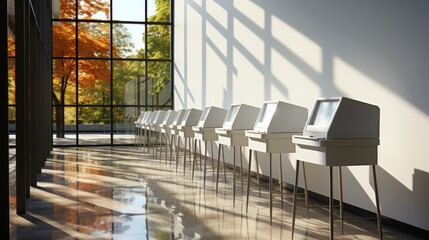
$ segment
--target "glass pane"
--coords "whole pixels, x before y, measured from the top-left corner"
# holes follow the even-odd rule
[[[78,122],[79,124],[79,145],[85,145],[110,144],[110,133],[111,119],[110,108],[106,107],[78,107],[79,118]]]
[[[147,59],[170,59],[170,25],[148,25],[147,32],[147,42],[148,40],[147,46],[148,50],[147,51]]]
[[[113,11],[113,20],[128,21],[145,21],[145,0],[113,0],[113,7],[112,5]]]
[[[15,146],[16,144],[16,107],[9,107],[8,109],[9,127],[8,125],[9,133],[9,145],[11,146]]]
[[[106,60],[79,60],[78,95],[78,104],[99,105],[110,105],[110,61]]]
[[[55,19],[75,19],[76,15],[76,1],[74,0],[52,0],[52,18]]]
[[[138,61],[114,61],[113,70],[113,105],[141,105],[145,104],[145,63]]]
[[[110,18],[110,0],[79,0],[78,2],[79,7],[78,18],[81,19],[104,20],[109,20]]]
[[[171,104],[171,84],[170,63],[168,62],[148,62],[148,81],[149,85],[148,98],[148,104],[153,105],[160,105],[162,106]]]
[[[76,107],[69,107],[53,106],[53,139],[54,145],[76,145]],[[63,137],[59,135],[64,134]]]
[[[75,60],[61,59],[53,59],[53,77],[54,105],[60,105],[63,103],[66,105],[76,104],[76,84],[75,86],[76,78],[76,67]]]
[[[9,124],[14,124],[16,123],[16,107],[15,106],[7,108],[9,109],[8,116]],[[9,126],[9,131],[15,131],[15,128],[10,129],[10,125]]]
[[[140,58],[140,59],[144,58],[144,39],[145,25],[141,24],[113,24],[113,53],[115,58]]]
[[[8,61],[8,93],[9,91],[8,100],[9,104],[12,105],[16,104],[16,85],[15,78],[16,80],[15,63],[15,59],[13,58],[9,58]]]
[[[84,22],[79,23],[78,36],[78,53],[79,57],[96,58],[104,58],[110,56],[110,24],[106,23]]]
[[[114,140],[114,144],[133,144],[135,139],[134,140],[135,134],[135,126],[134,122],[137,118],[138,115],[143,108],[133,107],[121,107],[113,109],[113,113],[114,125],[113,124],[114,134],[113,138]]]
[[[148,0],[148,22],[170,22],[170,0]]]
[[[13,36],[8,32],[8,56],[10,57],[14,57],[15,55],[15,41]]]
[[[76,57],[76,27],[75,23],[67,22],[63,22],[53,21],[52,28],[52,51],[53,57]]]

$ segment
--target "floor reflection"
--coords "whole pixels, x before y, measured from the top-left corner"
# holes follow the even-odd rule
[[[31,196],[28,200],[26,214],[17,216],[15,212],[15,179],[14,162],[11,160],[10,188],[11,216],[11,239],[203,239],[291,239],[291,201],[292,193],[287,192],[283,210],[280,203],[280,196],[275,196],[273,211],[273,224],[269,225],[268,188],[266,183],[262,183],[262,197],[259,197],[257,188],[252,185],[248,214],[245,208],[245,186],[238,179],[237,186],[236,207],[232,203],[232,169],[227,169],[227,182],[219,181],[219,194],[215,193],[214,172],[209,162],[205,189],[203,186],[203,173],[197,166],[193,182],[189,164],[185,177],[181,171],[176,172],[175,162],[165,161],[165,152],[161,155],[163,159],[155,158],[152,151],[147,151],[134,147],[81,147],[79,148],[55,148],[38,177],[37,187],[31,187]],[[310,219],[306,218],[305,208],[298,208],[295,239],[327,239],[329,235],[329,227],[327,223],[327,210],[315,201],[311,201]],[[340,235],[340,225],[336,221],[335,236],[342,239],[377,239],[377,224],[370,220],[345,220],[344,235]],[[418,239],[394,229],[384,227],[384,239]],[[346,213],[347,217],[355,217],[350,214]]]

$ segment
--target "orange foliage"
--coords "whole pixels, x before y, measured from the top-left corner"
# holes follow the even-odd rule
[[[79,83],[80,85],[84,85],[88,87],[94,87],[95,84],[100,80],[106,83],[110,83],[110,61],[102,60],[80,60],[78,65],[79,69]]]
[[[57,93],[56,97],[61,101],[65,96],[66,88],[76,81],[76,75],[75,71],[76,63],[74,59],[59,59],[62,58],[75,58],[77,53],[79,57],[95,58],[106,57],[110,57],[110,28],[108,24],[88,23],[79,23],[78,34],[78,54],[76,44],[76,22],[63,21],[53,22],[52,34],[53,48],[53,56],[58,58],[55,61],[53,75],[54,79],[53,83]],[[79,60],[79,84],[84,85],[93,86],[100,81],[107,83],[110,81],[110,62],[101,60]],[[79,18],[87,19],[92,18],[97,14],[104,14],[107,18],[110,10],[109,1],[101,0],[78,0],[77,3],[79,7]],[[76,19],[76,2],[68,0],[61,0],[60,5],[60,19]]]
[[[100,12],[104,14],[106,19],[108,19],[110,9],[109,5],[109,1],[103,0],[79,0],[77,1],[79,8],[79,18],[86,19],[93,19],[94,15]],[[60,14],[59,19],[76,19],[76,2],[69,0],[60,0]]]
[[[9,34],[8,35],[8,56],[15,56],[15,41],[13,37]]]
[[[110,7],[110,1],[106,0],[78,0],[79,10],[79,14],[80,18],[87,19],[94,19],[94,15],[97,13],[104,13],[106,19],[109,19]],[[68,0],[62,0],[62,2]]]

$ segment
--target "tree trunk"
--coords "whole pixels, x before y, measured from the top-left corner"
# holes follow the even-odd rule
[[[64,138],[65,136],[64,116],[64,105],[60,104],[60,102],[57,98],[54,92],[53,95],[53,101],[55,106],[56,116],[55,122],[56,124],[56,137],[59,138]]]
[[[56,137],[59,138],[64,138],[65,136],[65,132],[64,115],[64,107],[62,106],[57,106],[55,107],[56,113]]]

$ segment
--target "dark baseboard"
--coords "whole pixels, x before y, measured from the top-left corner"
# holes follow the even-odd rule
[[[427,239],[429,235],[429,231],[388,217],[384,216],[381,213],[382,226],[387,226],[395,229],[399,229],[403,232],[423,239]],[[376,213],[369,211],[347,203],[343,203],[343,209],[347,212],[363,218],[368,218],[369,221],[374,221],[376,224]],[[329,197],[310,191],[308,191],[308,197],[317,202],[323,205],[329,205]],[[287,184],[286,189],[293,191],[293,184]],[[335,199],[333,205],[339,205],[339,201]],[[298,192],[304,192],[304,188],[298,188]]]
[[[387,226],[391,228],[398,229],[405,233],[424,239],[428,239],[429,231],[406,223],[387,217],[382,215],[382,226]],[[343,203],[343,209],[347,212],[356,215],[357,217],[368,218],[369,221],[373,221],[376,223],[377,219],[376,217],[376,213],[369,211],[347,203]],[[329,197],[310,191],[308,191],[308,197],[322,205],[328,206],[329,202]],[[283,186],[288,190],[293,192],[294,184],[284,183]],[[260,180],[266,182],[268,185],[269,177],[264,175],[260,175]],[[305,189],[298,187],[298,192],[303,193]],[[339,205],[339,201],[335,199],[333,205]],[[255,178],[256,173],[252,172],[251,176]],[[232,167],[232,164],[227,164],[228,167]],[[237,166],[237,172],[239,169]]]

